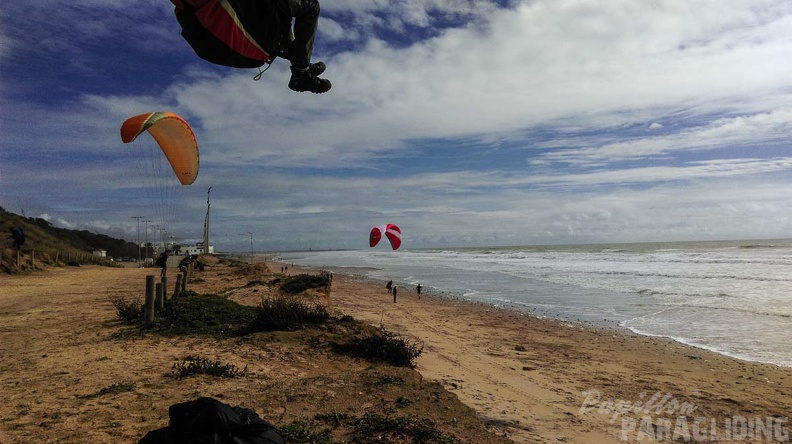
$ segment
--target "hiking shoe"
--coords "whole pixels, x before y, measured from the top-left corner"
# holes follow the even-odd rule
[[[309,66],[308,72],[313,76],[317,76],[323,73],[326,69],[326,65],[323,62],[319,61],[321,62],[311,63]]]
[[[308,91],[321,94],[330,90],[332,86],[329,80],[320,78],[312,74],[309,69],[303,72],[298,71],[292,68],[292,75],[288,85],[291,90],[299,92],[303,92]]]

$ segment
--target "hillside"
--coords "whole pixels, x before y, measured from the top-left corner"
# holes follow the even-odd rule
[[[108,257],[124,256],[129,257],[137,257],[137,248],[134,243],[100,234],[92,233],[85,230],[73,230],[55,227],[49,221],[39,218],[21,216],[7,211],[0,206],[0,227],[2,227],[2,243],[0,249],[0,270],[7,272],[19,272],[47,266],[60,266],[70,262],[76,262],[90,256],[94,250],[100,249],[106,251]],[[8,238],[13,227],[21,227],[25,234],[26,241],[20,252],[20,260],[18,263],[16,253],[12,246],[12,240]]]

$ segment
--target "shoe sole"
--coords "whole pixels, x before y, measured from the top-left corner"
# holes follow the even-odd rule
[[[330,85],[326,90],[320,91],[316,91],[309,89],[298,89],[291,86],[293,85],[289,85],[289,89],[296,92],[311,92],[317,94],[322,94],[328,91],[332,88],[332,87],[331,83]]]
[[[320,91],[304,90],[295,89],[290,87],[291,90],[297,92],[311,92],[317,94],[322,94],[330,90],[330,88],[324,91]]]

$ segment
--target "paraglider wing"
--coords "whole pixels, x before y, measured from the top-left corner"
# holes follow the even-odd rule
[[[393,249],[393,250],[397,250],[400,246],[402,241],[402,237],[401,232],[399,227],[394,224],[387,224],[386,226],[385,235],[389,240]]]
[[[286,1],[191,0],[171,0],[175,7],[175,13],[182,30],[182,35],[198,56],[211,63],[238,68],[255,68],[272,61],[279,52],[282,37],[291,29],[291,13]]]
[[[382,237],[382,232],[381,228],[385,229],[383,225],[382,227],[373,227],[370,233],[370,240],[369,238],[370,247],[374,247],[378,244]]]
[[[394,251],[400,247],[402,239],[400,228],[394,224],[388,224],[372,228],[370,235],[370,247],[375,247],[379,242],[384,234],[388,239]]]
[[[199,168],[199,157],[197,141],[191,128],[187,122],[179,116],[170,112],[155,112],[138,115],[127,119],[121,127],[121,138],[124,143],[129,143],[133,141],[144,131],[148,131],[158,144],[166,157],[178,179],[182,185],[190,185],[196,180]]]

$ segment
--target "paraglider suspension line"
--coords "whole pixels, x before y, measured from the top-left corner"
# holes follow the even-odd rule
[[[253,77],[253,80],[256,81],[260,80],[265,72],[271,67],[272,61],[270,61],[266,62],[267,66],[262,70],[261,67],[258,67],[259,72]]]

